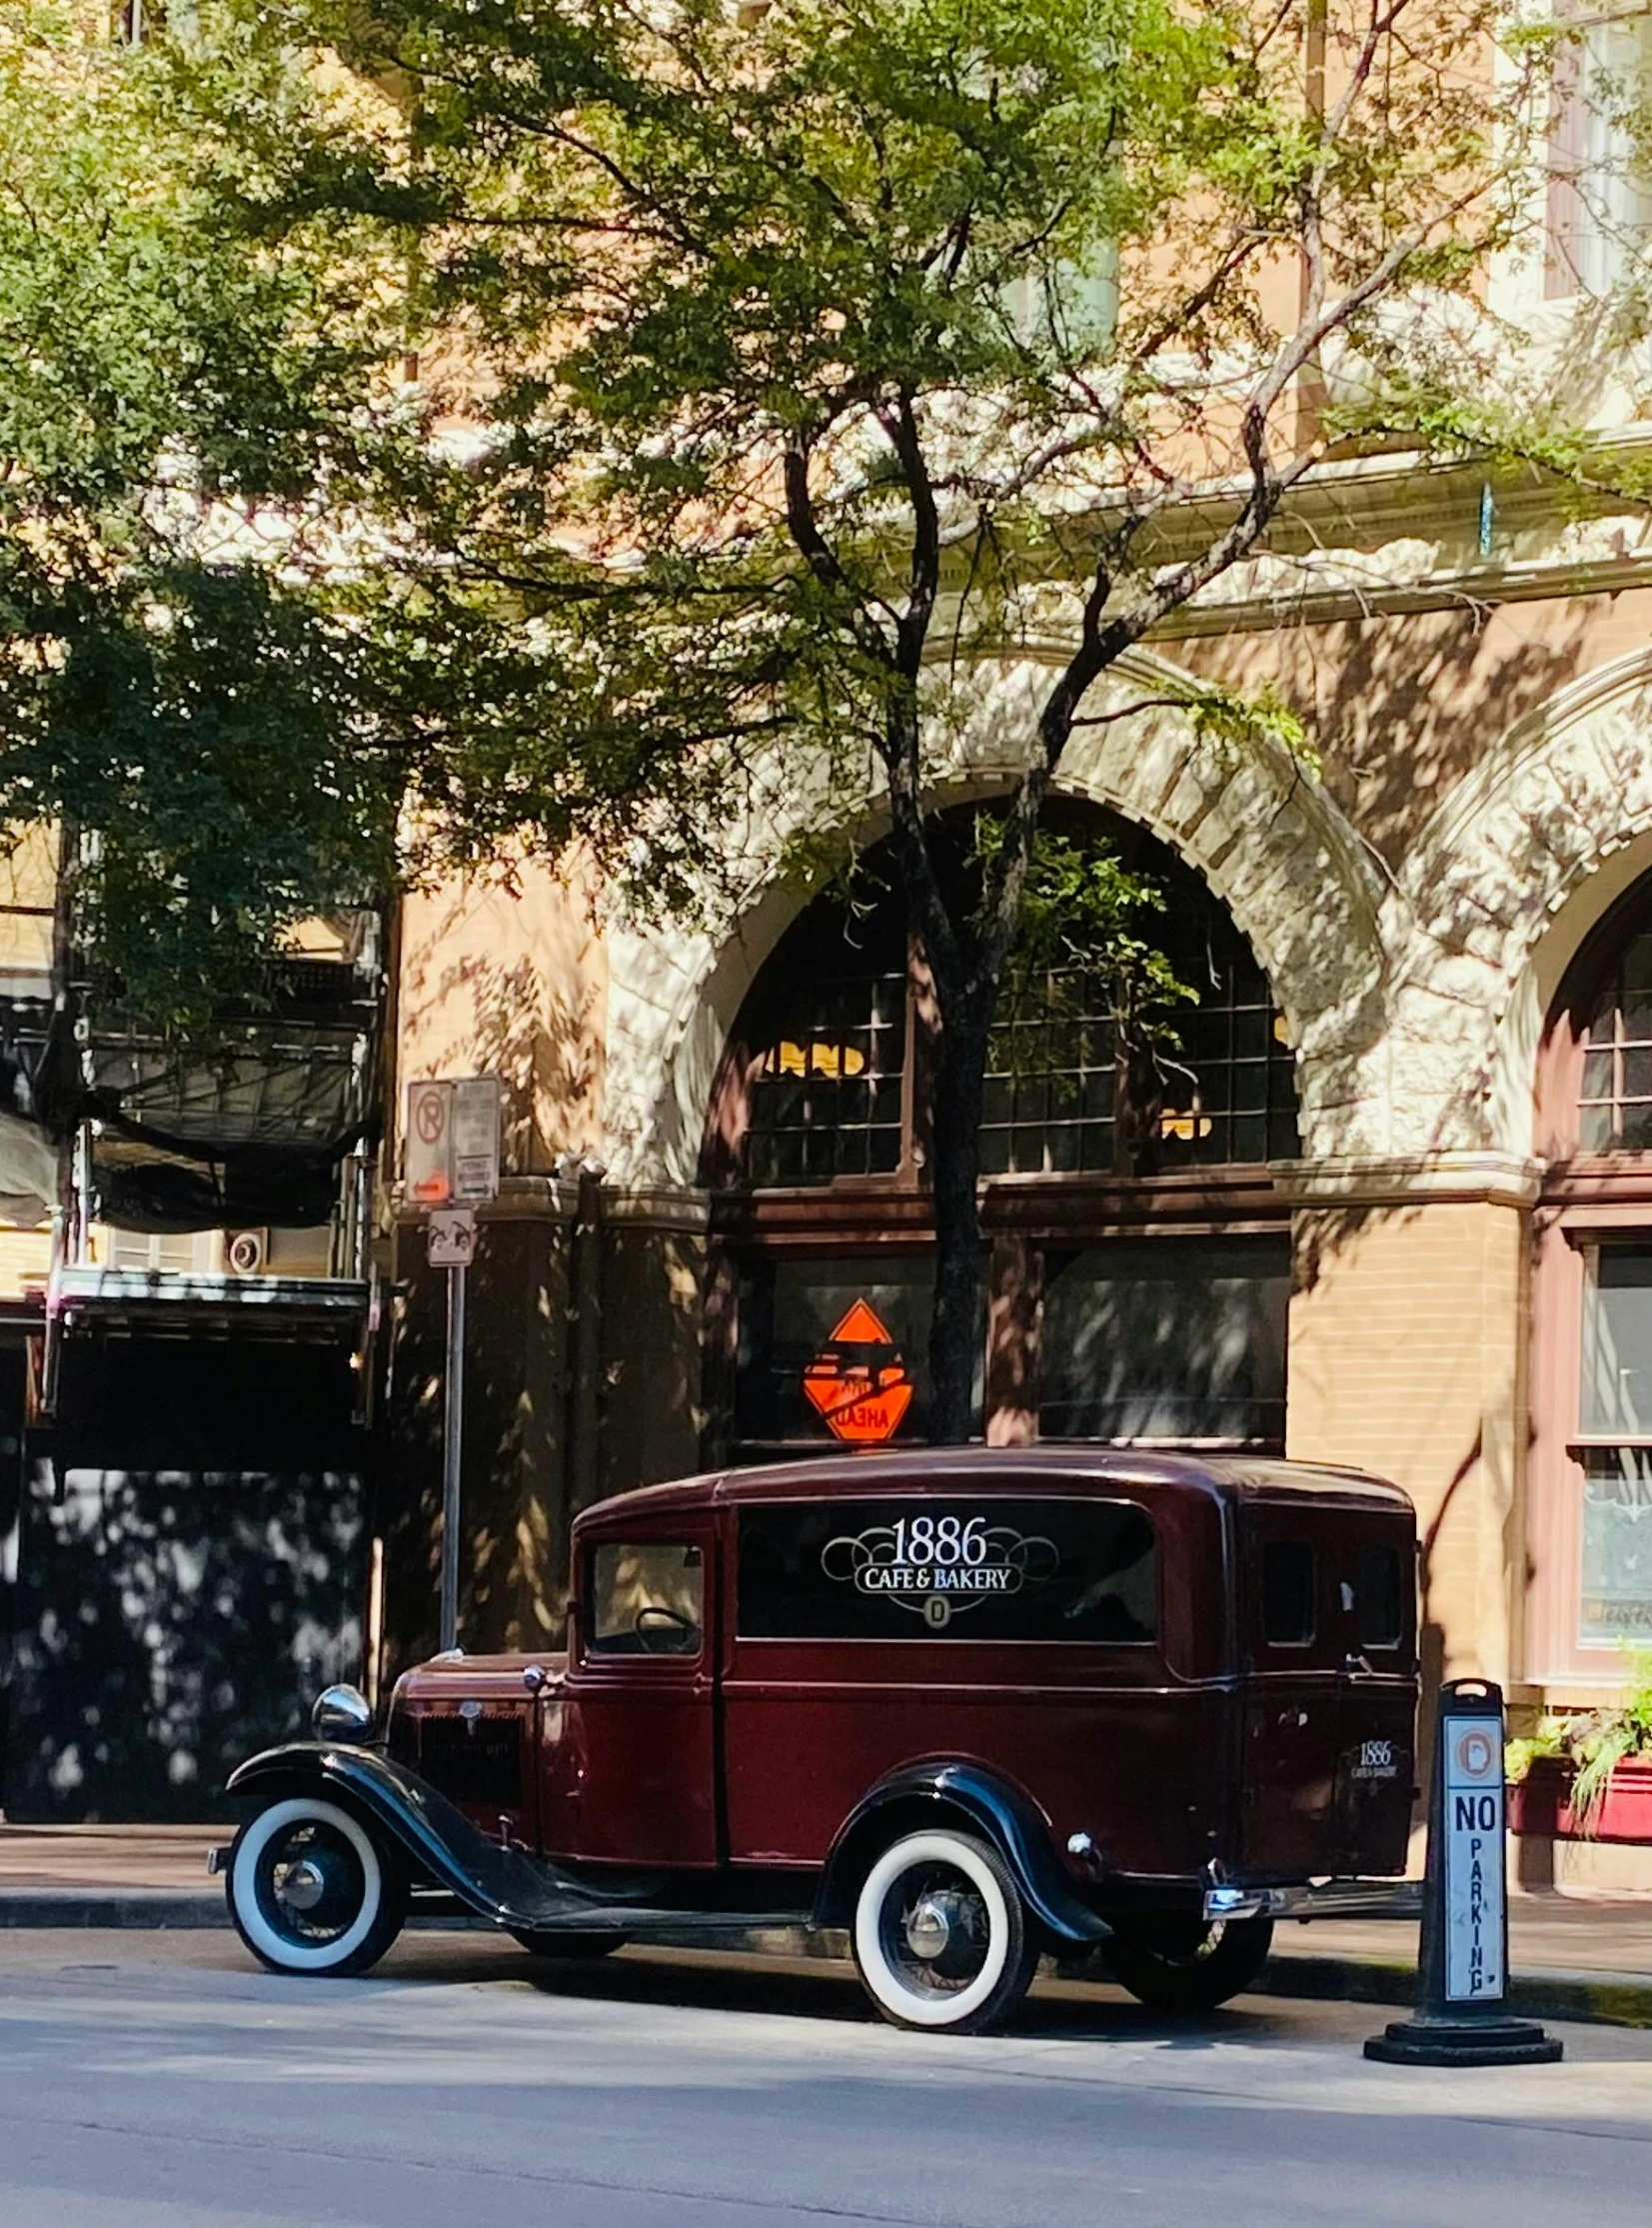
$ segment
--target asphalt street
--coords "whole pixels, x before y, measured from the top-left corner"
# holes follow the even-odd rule
[[[1652,2176],[1652,2036],[1602,2028],[1565,2028],[1568,2061],[1559,2067],[1452,2073],[1369,2066],[1358,2045],[1381,2017],[1367,2008],[1255,1998],[1187,2026],[1157,2021],[1108,1989],[1044,1981],[1008,2037],[972,2039],[904,2035],[871,2019],[852,1980],[836,1969],[630,1951],[601,1966],[544,1965],[509,1945],[462,1934],[407,1937],[371,1980],[290,1982],[255,1971],[230,1936],[55,1932],[0,1935],[0,2228],[725,2228],[844,2221],[946,2228],[1551,2228],[1557,2217],[1644,2228]]]

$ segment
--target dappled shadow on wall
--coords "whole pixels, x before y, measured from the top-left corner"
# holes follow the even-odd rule
[[[313,1695],[335,1678],[360,1676],[366,1538],[362,1479],[344,1472],[152,1471],[70,1468],[56,1491],[50,1464],[39,1464],[30,1479],[25,1502],[5,1789],[6,1812],[13,1820],[208,1820],[224,1816],[223,1785],[234,1765],[262,1746],[303,1733]]]
[[[1117,1243],[1048,1257],[1042,1308],[1040,1434],[1044,1438],[1161,1439],[1283,1445],[1287,1314],[1290,1279],[1288,1239],[1282,1236],[1225,1241]]]

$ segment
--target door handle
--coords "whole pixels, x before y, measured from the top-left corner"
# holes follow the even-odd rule
[[[1343,1667],[1344,1673],[1350,1675],[1364,1674],[1373,1676],[1373,1667],[1366,1655],[1360,1652],[1350,1651],[1344,1656]]]

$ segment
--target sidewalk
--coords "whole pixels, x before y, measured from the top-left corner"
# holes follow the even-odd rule
[[[146,1890],[199,1893],[207,1891],[206,1851],[232,1838],[234,1826],[95,1826],[39,1827],[0,1825],[0,1895],[27,1888],[112,1892]]]
[[[211,1927],[227,1924],[221,1884],[206,1875],[206,1852],[232,1837],[228,1827],[0,1827],[0,1932],[11,1927]],[[1573,1891],[1515,1894],[1510,1904],[1512,2003],[1526,2015],[1652,2027],[1652,1900]],[[1308,1925],[1280,1923],[1262,1987],[1268,1993],[1397,2004],[1411,2003],[1417,1944],[1415,1923],[1327,1920]],[[793,1930],[773,1929],[754,1937],[748,1946],[796,1953],[803,1945]],[[839,1953],[839,1944],[828,1939],[814,1950]]]
[[[17,1827],[0,1825],[0,1931],[11,1927],[80,1926],[208,1927],[228,1924],[221,1884],[208,1879],[207,1850],[233,1838],[233,1826],[117,1826]]]

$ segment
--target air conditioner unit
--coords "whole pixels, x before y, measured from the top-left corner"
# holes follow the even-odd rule
[[[236,1276],[251,1276],[263,1273],[267,1264],[269,1248],[267,1228],[244,1228],[225,1232],[224,1254],[227,1270]]]

